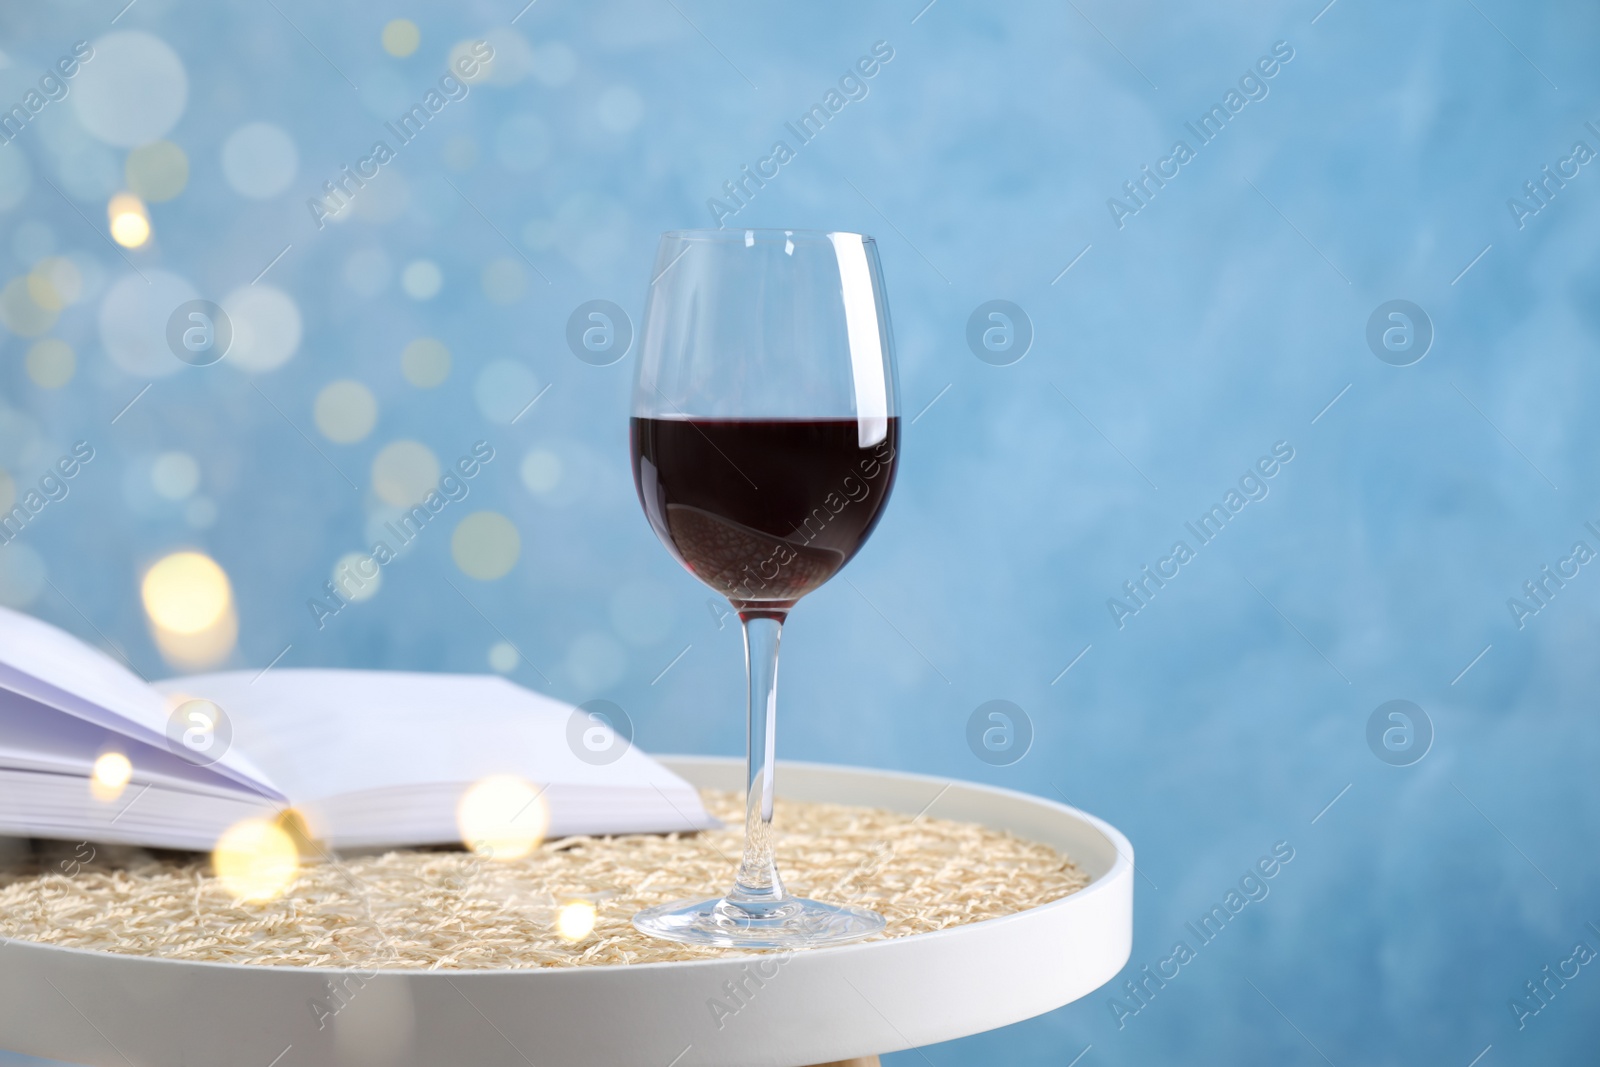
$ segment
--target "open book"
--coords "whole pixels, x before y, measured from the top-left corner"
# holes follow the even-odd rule
[[[547,836],[680,831],[715,827],[692,786],[577,709],[492,676],[337,670],[276,670],[217,673],[147,684],[118,662],[61,630],[22,614],[0,608],[0,834],[206,850],[239,819],[273,817],[289,806],[301,813],[314,836],[339,849],[461,843],[456,810],[467,789],[493,775],[514,775],[534,785],[549,814]],[[131,765],[131,777],[111,796],[93,770],[105,753],[120,753]]]

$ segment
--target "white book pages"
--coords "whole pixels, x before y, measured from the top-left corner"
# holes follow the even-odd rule
[[[306,815],[317,835],[347,845],[455,840],[455,804],[469,786],[493,775],[513,775],[545,788],[552,833],[692,830],[717,826],[689,784],[634,747],[607,764],[581,760],[568,740],[572,707],[493,676],[364,671],[283,669],[265,673],[233,672],[173,679],[155,684],[163,694],[206,698],[221,707],[231,722],[234,748],[243,749]]]
[[[226,829],[245,818],[272,818],[280,806],[257,795],[241,792],[230,795],[199,794],[158,784],[132,782],[113,803],[94,800],[83,777],[0,768],[0,833],[75,841],[89,841],[209,852]]]
[[[490,776],[511,775],[534,784],[548,813],[550,835],[685,831],[717,826],[689,784],[625,742],[612,760],[597,759],[581,740],[592,724],[567,705],[493,676],[335,670],[241,671],[174,679],[151,686],[112,658],[46,623],[0,607],[0,834],[114,841],[163,847],[208,848],[234,820],[294,806],[305,814],[314,833],[341,847],[450,843],[459,839],[455,812],[465,791]],[[232,737],[210,764],[198,762],[180,747],[168,720],[185,699],[209,699],[223,710]],[[114,798],[97,800],[89,782],[97,756],[114,749],[130,759],[133,779]]]
[[[463,843],[454,812],[463,789],[458,785],[434,784],[411,789],[373,792],[350,797],[337,797],[308,806],[307,822],[331,848],[383,848],[430,844],[450,845]],[[551,839],[567,836],[678,832],[721,825],[705,816],[693,789],[679,790],[581,786],[558,783],[543,788],[540,796],[551,819],[544,836]]]
[[[163,696],[123,665],[64,631],[22,613],[0,607],[0,688],[26,697],[46,709],[86,721],[154,748],[166,748],[167,724],[171,709]],[[204,771],[205,775],[232,779],[274,799],[283,800],[283,795],[241,750],[233,749]]]
[[[129,788],[135,793],[144,784],[154,783],[193,793],[260,797],[260,792],[211,772],[163,747],[151,746],[120,733],[39,704],[19,694],[0,689],[0,769],[40,771],[72,776],[84,791],[98,756],[111,750],[127,756],[134,770]],[[12,827],[0,826],[0,834],[28,832]]]

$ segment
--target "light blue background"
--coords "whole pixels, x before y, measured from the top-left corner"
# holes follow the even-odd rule
[[[1422,3],[1044,4],[743,5],[691,0],[532,6],[514,28],[535,49],[563,42],[577,62],[569,82],[474,86],[392,163],[405,204],[393,221],[313,228],[304,200],[440,75],[450,45],[509,25],[518,1],[423,7],[182,3],[109,0],[0,14],[8,104],[75,40],[125,28],[156,33],[183,57],[190,97],[171,138],[190,156],[189,188],[150,210],[156,239],[129,259],[178,274],[215,300],[292,246],[264,280],[291,295],[306,323],[300,351],[278,371],[182,367],[110,423],[144,384],[101,351],[97,293],[65,311],[54,331],[78,351],[75,381],[50,393],[28,381],[22,337],[0,339],[0,462],[21,485],[76,439],[93,441],[99,457],[0,560],[7,599],[92,641],[114,639],[147,674],[164,672],[137,598],[142,568],[175,547],[199,546],[227,568],[240,606],[239,666],[318,665],[482,671],[497,628],[528,655],[515,680],[575,702],[603,696],[627,708],[647,751],[742,751],[742,683],[738,631],[654,540],[633,497],[624,437],[632,360],[590,367],[565,347],[566,316],[589,298],[640,308],[658,230],[711,224],[705,203],[881,39],[895,58],[741,213],[736,224],[864,230],[880,239],[900,353],[905,463],[887,516],[855,564],[795,612],[785,645],[780,748],[787,757],[901,768],[1063,796],[1123,828],[1139,851],[1134,971],[1157,960],[1277,841],[1296,857],[1149,1005],[1118,1028],[1108,989],[1029,1023],[888,1059],[889,1063],[1066,1065],[1193,1061],[1459,1064],[1587,1063],[1600,1039],[1600,975],[1588,966],[1520,1031],[1508,1001],[1582,939],[1599,949],[1595,701],[1600,581],[1587,567],[1519,631],[1505,602],[1600,519],[1595,425],[1600,169],[1589,165],[1520,231],[1505,202],[1600,120],[1594,5],[1445,0]],[[517,522],[523,554],[508,578],[483,584],[457,572],[442,530],[385,571],[381,593],[316,629],[306,606],[340,555],[364,547],[372,456],[396,438],[422,440],[446,463],[482,437],[499,450],[470,499]],[[34,177],[0,224],[0,260],[14,277],[37,258],[35,221],[114,281],[129,272],[102,235],[125,152],[97,145],[63,157],[31,126],[14,146]],[[1199,557],[1119,631],[1105,604],[1279,440],[1295,457]],[[1280,40],[1295,51],[1269,88],[1120,231],[1105,205]],[[299,152],[290,189],[266,202],[240,198],[218,162],[223,138],[255,119],[281,125]],[[1377,360],[1363,339],[1369,313],[1394,297],[1421,304],[1437,331],[1427,358],[1404,369]],[[1418,702],[1437,730],[1431,752],[1413,767],[1386,766],[1364,740],[1368,715],[1395,697]],[[352,291],[344,265],[363,249],[439,263],[445,284],[433,300]],[[967,315],[993,297],[1025,307],[1037,336],[1021,363],[987,366],[964,343]],[[967,716],[995,697],[1024,707],[1037,735],[1024,759],[995,769],[967,749]],[[358,445],[332,445],[312,429],[316,391],[350,376],[379,396],[378,429]],[[551,391],[516,425],[491,422],[473,396],[481,368],[507,357]],[[216,522],[201,528],[148,490],[151,457],[174,448],[194,455]],[[438,390],[414,389],[400,374],[399,349],[419,334],[446,340],[455,368]],[[542,271],[510,307],[488,301],[477,280],[485,261],[514,255]],[[524,454],[543,449],[561,458],[563,482],[536,495],[517,476]],[[402,15],[422,27],[417,54],[394,60],[378,46],[383,23]],[[471,138],[478,162],[454,171],[442,160],[450,138]],[[528,129],[543,126],[548,151],[529,155]],[[36,120],[73,124],[71,100]]]

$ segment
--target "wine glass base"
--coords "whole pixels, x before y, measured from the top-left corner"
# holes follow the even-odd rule
[[[792,896],[774,904],[740,905],[721,897],[707,900],[682,900],[639,911],[632,919],[635,928],[646,935],[686,944],[758,950],[800,949],[842,944],[860,940],[883,931],[885,918],[869,909],[830,904]]]

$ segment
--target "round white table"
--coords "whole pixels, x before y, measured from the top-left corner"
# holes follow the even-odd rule
[[[486,1067],[798,1067],[835,1062],[872,1063],[876,1054],[946,1041],[1024,1020],[1083,997],[1115,976],[1129,958],[1132,936],[1133,850],[1121,832],[1093,816],[1050,800],[998,788],[925,776],[787,762],[777,776],[780,794],[800,800],[840,802],[981,823],[1067,851],[1093,881],[1069,897],[1021,913],[935,932],[795,953],[651,964],[506,971],[381,972],[364,977],[343,970],[202,963],[91,952],[0,938],[0,1048],[94,1067],[201,1064],[211,1067],[411,1067],[470,1064]],[[664,756],[663,761],[698,787],[742,788],[742,760]],[[337,986],[347,1006],[331,1017],[312,1006],[327,1001]]]

